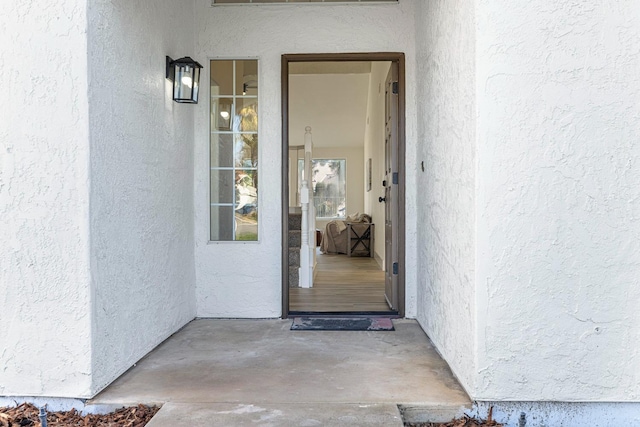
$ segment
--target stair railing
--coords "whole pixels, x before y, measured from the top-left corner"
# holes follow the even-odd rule
[[[311,127],[307,126],[305,130],[304,145],[305,149],[304,166],[304,178],[302,182],[300,196],[302,213],[301,236],[300,263],[299,275],[301,288],[311,288],[313,284],[315,265],[316,261],[315,256],[315,209],[313,201],[312,180],[312,151],[313,145],[311,131]]]

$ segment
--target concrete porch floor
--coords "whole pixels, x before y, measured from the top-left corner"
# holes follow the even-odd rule
[[[150,353],[89,403],[103,405],[163,404],[162,408],[148,426],[272,425],[401,426],[397,404],[434,411],[447,420],[470,406],[471,402],[452,374],[447,364],[437,353],[417,322],[410,320],[394,320],[395,332],[378,332],[290,331],[291,320],[224,320],[198,319],[190,323]]]

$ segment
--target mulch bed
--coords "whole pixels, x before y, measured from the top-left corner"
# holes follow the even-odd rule
[[[501,427],[504,425],[499,424],[494,421],[492,423],[488,423],[484,421],[465,417],[465,418],[454,420],[444,423],[406,423],[405,426],[408,427]]]
[[[48,427],[74,426],[79,427],[144,427],[160,408],[139,405],[135,407],[127,407],[108,414],[92,414],[82,415],[74,409],[69,411],[53,412],[47,412],[47,423]],[[0,427],[41,427],[38,408],[32,404],[24,403],[16,407],[10,407],[0,408]],[[492,420],[491,410],[487,420],[480,420],[466,416],[446,423],[405,423],[405,427],[502,427],[503,425]]]
[[[503,425],[498,423],[494,420],[492,418],[493,407],[490,407],[488,415],[487,420],[479,420],[465,415],[463,418],[453,420],[449,422],[441,423],[405,423],[405,427],[503,427]]]
[[[70,426],[87,427],[144,427],[160,408],[158,407],[150,407],[143,405],[139,405],[135,407],[122,408],[114,412],[107,414],[92,414],[82,415],[74,409],[69,411],[53,412],[47,412],[47,423],[48,427]],[[35,405],[24,403],[16,407],[10,407],[0,408],[0,427],[41,427],[39,416],[39,410]]]

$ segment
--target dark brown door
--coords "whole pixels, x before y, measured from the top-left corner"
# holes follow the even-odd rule
[[[386,90],[385,107],[385,175],[383,183],[385,187],[385,294],[387,302],[392,310],[398,310],[398,185],[398,70],[396,62],[392,64],[387,76],[385,86]]]
[[[363,53],[287,54],[282,56],[282,180],[282,316],[287,317],[289,313],[288,248],[289,162],[288,152],[289,142],[288,126],[289,114],[289,64],[293,62],[320,62],[379,61],[392,61],[390,74],[386,85],[387,99],[387,114],[385,121],[387,126],[386,171],[385,197],[389,202],[386,207],[385,230],[386,237],[385,242],[386,249],[385,261],[386,279],[385,294],[389,304],[400,316],[404,316],[404,268],[402,264],[404,259],[404,229],[405,223],[404,204],[405,196],[403,179],[404,173],[405,140],[404,121],[406,107],[404,98],[405,72],[405,59],[403,53],[393,52],[380,52],[376,53]]]

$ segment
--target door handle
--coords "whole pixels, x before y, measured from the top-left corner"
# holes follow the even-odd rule
[[[378,199],[379,203],[387,202],[386,201],[386,197],[379,197]]]

